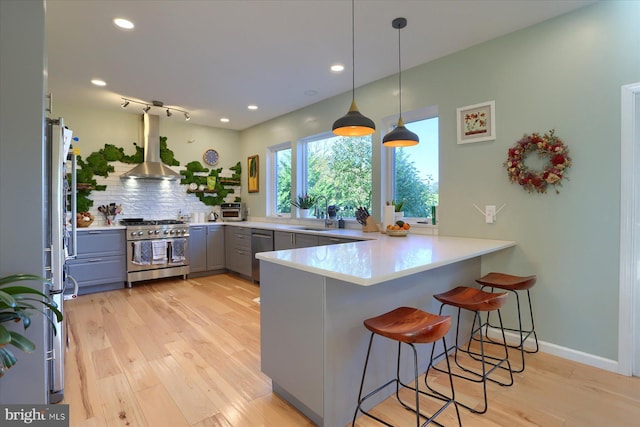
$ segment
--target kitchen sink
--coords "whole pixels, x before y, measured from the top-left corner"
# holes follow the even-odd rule
[[[297,227],[291,227],[298,230],[321,232],[326,232],[334,230],[335,229],[330,228],[326,228],[307,226],[301,226]]]

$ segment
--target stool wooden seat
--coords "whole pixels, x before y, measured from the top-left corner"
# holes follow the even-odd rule
[[[499,309],[507,302],[507,292],[498,293],[486,292],[476,288],[460,286],[446,292],[434,295],[435,299],[441,302],[439,316],[446,305],[457,308],[457,322],[455,344],[450,348],[446,349],[447,352],[453,349],[455,364],[465,373],[450,373],[451,376],[478,383],[482,383],[483,389],[484,405],[482,409],[477,409],[458,401],[458,404],[475,413],[486,413],[488,406],[486,385],[488,380],[503,386],[509,386],[513,384],[513,376],[508,356],[508,350],[505,344],[498,344],[504,349],[504,356],[497,357],[486,354],[484,345],[492,342],[484,339],[481,327],[475,328],[476,322],[481,325],[480,312],[497,312],[501,326],[502,320]],[[459,343],[461,311],[463,309],[474,312],[474,320],[472,324],[471,337],[480,341],[480,352],[474,351],[470,348],[469,344]],[[458,358],[459,353],[466,353],[474,360],[480,362],[481,372],[468,366],[464,366]],[[507,383],[490,377],[497,368],[502,368],[509,372],[509,379]],[[428,384],[429,369],[433,369],[440,372],[445,372],[431,362],[425,375],[425,384],[433,393],[439,393]],[[432,350],[431,360],[435,359]]]
[[[418,369],[417,352],[414,344],[434,343],[442,339],[443,349],[447,349],[445,337],[451,326],[451,317],[432,314],[416,308],[404,307],[399,307],[387,313],[365,320],[364,325],[371,333],[357,404],[352,424],[354,427],[356,418],[359,412],[388,426],[392,425],[362,409],[362,403],[389,385],[396,383],[396,398],[403,407],[416,413],[416,425],[419,427],[430,423],[453,402],[458,418],[458,424],[462,426],[453,388],[453,380],[450,375],[451,397],[440,394],[434,395],[418,389]],[[374,335],[379,335],[398,342],[398,349],[396,374],[394,378],[362,397],[364,384]],[[413,348],[415,388],[403,383],[399,377],[400,370],[401,348],[403,343]],[[445,402],[433,415],[429,416],[420,412],[419,395],[429,396]],[[415,391],[415,404],[413,408],[401,400],[399,392],[401,386]],[[446,363],[448,368],[446,372],[450,372],[449,361],[445,354]],[[421,423],[422,418],[426,419],[425,423]]]
[[[500,308],[505,304],[507,295],[506,293],[497,294],[495,293],[484,292],[475,288],[467,287],[457,287],[444,293],[434,295],[434,298],[444,304],[450,305],[472,311],[492,311]]]
[[[523,372],[525,368],[525,360],[524,353],[534,353],[538,352],[539,348],[535,327],[531,299],[529,290],[535,285],[537,278],[535,275],[527,276],[518,276],[496,272],[491,272],[475,281],[483,286],[481,289],[491,288],[491,292],[495,288],[510,292],[515,296],[518,316],[518,328],[505,327],[504,330],[519,334],[519,341],[517,345],[507,344],[510,348],[519,349],[521,357],[521,365],[519,369],[514,369],[514,372]],[[529,327],[523,327],[522,310],[520,304],[519,293],[516,291],[526,291],[529,309]],[[488,313],[484,325],[487,337],[490,326],[495,329],[495,325],[490,325],[490,313]],[[534,349],[529,349],[525,348],[525,342],[533,335]]]
[[[450,328],[451,323],[450,316],[440,316],[425,312],[415,308],[401,307],[392,311],[364,321],[364,326],[372,332],[396,341],[407,343],[430,343],[439,340],[447,333]]]

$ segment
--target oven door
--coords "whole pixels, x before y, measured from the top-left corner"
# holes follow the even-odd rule
[[[189,265],[189,242],[187,237],[182,237],[178,238],[127,241],[127,271],[130,272]]]

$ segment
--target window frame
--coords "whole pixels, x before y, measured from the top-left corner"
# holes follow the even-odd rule
[[[387,200],[392,200],[395,193],[395,147],[386,147],[382,146],[382,139],[384,135],[381,135],[380,143],[382,147],[381,160],[381,170],[382,174],[381,185],[381,201],[380,212],[383,212]],[[403,120],[407,125],[412,122],[438,118],[440,123],[439,109],[438,105],[434,105],[402,113]],[[397,124],[399,115],[388,116],[382,119],[383,127],[386,131],[384,134],[394,129]],[[416,223],[422,217],[406,217],[408,223]],[[440,129],[438,129],[438,157],[440,157],[440,149],[439,145],[440,139]]]
[[[277,173],[276,169],[277,163],[276,158],[278,151],[291,150],[291,170],[292,194],[295,189],[293,184],[294,168],[292,143],[290,141],[267,147],[266,166],[266,178],[267,182],[266,191],[266,206],[265,213],[267,217],[287,218],[291,218],[293,214],[293,208],[291,213],[283,213],[277,212],[277,196],[276,185]]]
[[[316,141],[335,138],[339,137],[331,131],[327,131],[300,138],[297,143],[296,150],[296,163],[295,172],[296,176],[294,198],[298,194],[308,193],[309,190],[307,186],[308,170],[308,144]],[[371,158],[371,177],[372,191],[373,189],[375,170],[375,166],[374,161],[375,157],[374,152],[374,140],[371,136],[370,140]],[[342,218],[348,223],[356,223],[355,218],[350,217],[348,218]],[[375,194],[372,194],[372,204],[371,209],[373,209]],[[294,216],[292,211],[292,218]]]

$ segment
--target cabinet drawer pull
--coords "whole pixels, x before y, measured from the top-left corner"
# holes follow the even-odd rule
[[[99,231],[89,231],[88,234],[100,234],[103,232]]]
[[[100,258],[96,258],[98,259],[89,259],[88,262],[99,262],[103,260]]]

